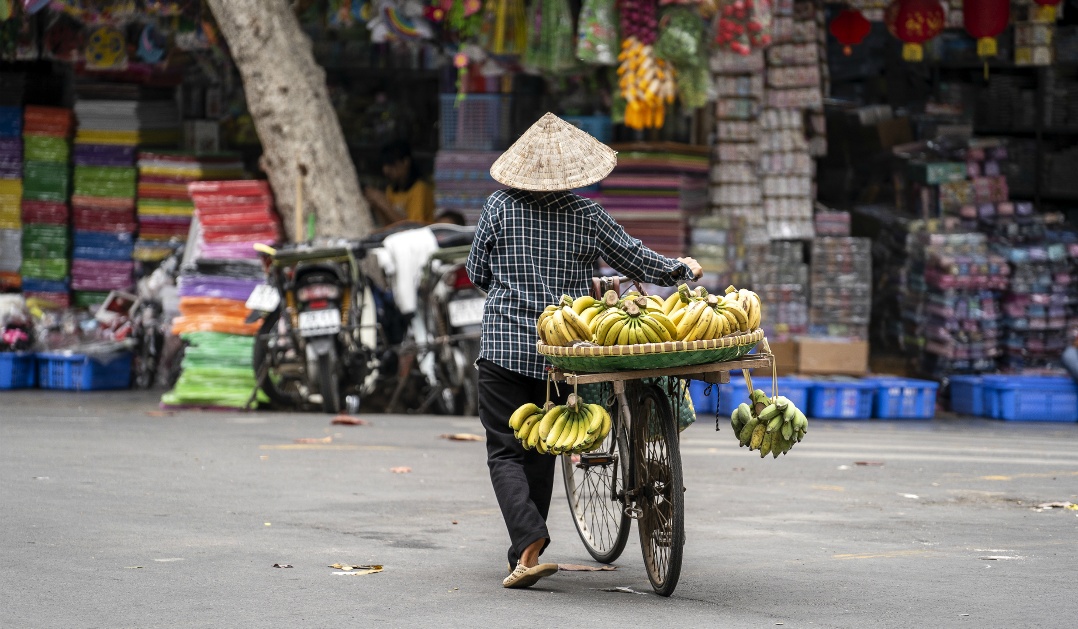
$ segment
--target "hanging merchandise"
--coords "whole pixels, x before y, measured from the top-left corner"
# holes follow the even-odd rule
[[[535,72],[546,73],[559,73],[570,69],[576,65],[573,24],[573,17],[567,0],[534,0],[529,21],[532,27],[528,49],[525,54],[524,65]]]
[[[591,65],[613,65],[617,64],[618,34],[614,17],[615,9],[615,0],[584,0],[579,17],[576,54],[578,59]]]
[[[676,89],[673,69],[664,61],[655,57],[653,46],[644,44],[634,37],[630,37],[622,42],[622,51],[619,55],[620,64],[618,69],[620,93],[626,102],[624,113],[624,125],[634,129],[659,128],[663,127],[665,116],[665,105],[673,103]]]
[[[965,30],[977,40],[977,55],[982,58],[996,56],[998,49],[996,37],[1004,31],[1009,23],[1010,13],[1010,0],[963,0],[963,17]]]
[[[654,46],[655,56],[672,64],[677,80],[677,93],[682,105],[687,108],[698,108],[707,104],[710,79],[705,41],[705,26],[703,21],[693,9],[682,7],[672,7],[663,11],[659,26],[659,35]]]
[[[768,46],[771,42],[772,6],[771,0],[719,0],[720,9],[716,15],[715,34],[715,43],[721,48],[725,48],[742,55],[749,55],[753,50]]]
[[[49,4],[50,0],[22,0],[23,9],[27,15],[32,15],[42,10]]]
[[[524,0],[487,0],[479,43],[484,48],[494,55],[520,55],[525,51],[527,44],[527,18]]]
[[[480,34],[484,19],[484,14],[481,10],[482,6],[482,0],[441,0],[440,4],[445,13],[444,24],[448,30],[456,35],[457,41],[466,41],[474,39]]]
[[[141,31],[138,42],[137,51],[139,58],[148,63],[153,64],[159,63],[163,59],[165,55],[167,44],[167,37],[162,33],[152,24],[147,24]]]
[[[945,25],[946,15],[942,5],[936,0],[894,0],[887,8],[885,14],[885,22],[890,33],[904,43],[902,54],[904,60],[911,62],[923,61],[923,43],[937,36]]]
[[[1042,23],[1055,23],[1057,16],[1057,8],[1062,2],[1062,0],[1032,0],[1037,6],[1032,16],[1032,21]]]
[[[652,45],[656,39],[658,23],[656,16],[657,7],[656,0],[618,0],[621,35],[624,40],[633,39],[645,45]]]
[[[858,9],[845,9],[833,18],[829,27],[829,31],[843,47],[844,54],[849,57],[852,53],[852,46],[860,44],[871,31],[871,24]]]
[[[88,69],[99,70],[124,70],[127,64],[126,47],[123,35],[119,30],[108,26],[103,26],[92,31],[88,39],[85,54],[86,65]]]
[[[46,58],[67,63],[73,63],[80,60],[85,47],[84,31],[81,24],[65,15],[54,13],[50,15],[51,22],[45,29],[42,43],[43,53]]]

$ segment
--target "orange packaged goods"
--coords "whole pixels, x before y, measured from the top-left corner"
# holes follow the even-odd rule
[[[251,324],[246,324],[243,318],[237,318],[229,316],[213,315],[203,315],[192,317],[182,315],[173,319],[172,334],[179,335],[195,332],[216,332],[235,335],[248,336],[255,336],[260,326],[259,320]]]
[[[69,137],[73,128],[73,119],[72,110],[64,108],[37,106],[28,105],[24,108],[23,131],[25,135],[37,135],[59,137]]]
[[[181,315],[194,317],[215,315],[235,317],[242,320],[248,316],[249,312],[244,303],[230,299],[211,297],[186,297],[180,302],[179,309]]]

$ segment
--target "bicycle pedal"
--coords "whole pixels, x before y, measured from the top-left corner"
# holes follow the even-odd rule
[[[643,512],[641,508],[635,507],[625,507],[624,511],[625,515],[631,519],[640,520],[643,516]]]
[[[575,466],[581,469],[584,469],[595,466],[607,466],[613,464],[616,460],[616,456],[608,454],[601,453],[599,454],[583,454],[579,456],[579,461]]]

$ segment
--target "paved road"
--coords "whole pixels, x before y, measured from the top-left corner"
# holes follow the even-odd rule
[[[3,392],[0,396],[0,628],[337,627],[360,624],[393,627],[550,627],[584,623],[614,627],[1074,627],[1078,613],[1078,511],[1032,509],[1048,501],[1078,502],[1078,425],[1004,423],[976,420],[917,422],[813,422],[810,434],[786,458],[762,460],[738,448],[729,431],[698,424],[683,433],[688,539],[682,581],[670,600],[651,595],[634,535],[615,572],[562,572],[527,592],[501,589],[507,540],[487,478],[482,444],[439,439],[444,432],[480,432],[477,419],[373,415],[368,426],[331,426],[327,416],[311,414],[155,413],[154,397],[142,394],[45,395],[39,392]],[[551,517],[553,541],[546,557],[564,563],[591,563],[574,531],[559,484]],[[384,564],[385,572],[364,576],[335,576],[329,563]],[[621,585],[645,594],[603,591]],[[294,443],[298,439],[327,439],[329,443]]]

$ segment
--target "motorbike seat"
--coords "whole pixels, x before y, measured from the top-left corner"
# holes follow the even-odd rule
[[[439,248],[448,248],[467,245],[470,245],[474,239],[475,227],[460,226],[449,224],[434,224],[429,227],[434,234]]]

